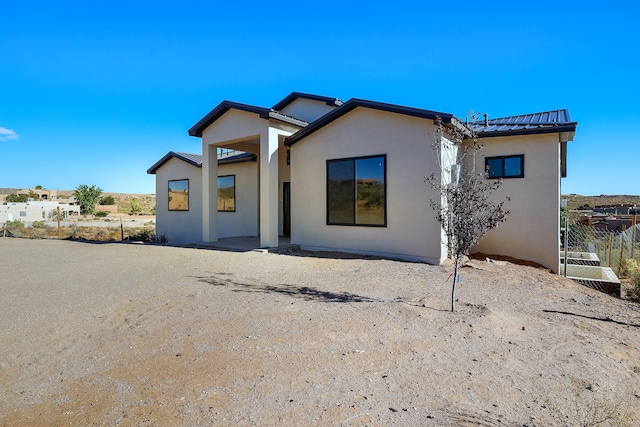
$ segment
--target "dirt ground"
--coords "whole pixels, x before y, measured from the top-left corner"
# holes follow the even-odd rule
[[[243,253],[131,244],[14,239],[0,238],[0,426],[234,426],[238,425],[331,426],[582,426],[601,419],[604,425],[640,426],[640,305],[604,295],[538,268],[474,260],[462,270],[457,313],[450,313],[450,268],[371,258],[332,259],[307,253],[281,255],[252,252]]]

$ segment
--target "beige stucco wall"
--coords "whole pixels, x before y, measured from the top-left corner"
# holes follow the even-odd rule
[[[259,219],[258,214],[259,195],[258,194],[258,167],[257,162],[243,162],[226,165],[218,165],[218,176],[231,175],[235,175],[235,212],[218,212],[218,237],[221,238],[243,236],[257,236]]]
[[[439,263],[446,257],[441,236],[441,229],[429,204],[429,199],[438,196],[424,180],[424,176],[438,170],[430,132],[434,130],[433,121],[364,108],[358,108],[309,136],[291,147],[292,233],[291,242],[308,249],[349,251]],[[387,187],[387,227],[338,226],[326,224],[326,160],[364,156],[386,155]]]
[[[179,245],[202,242],[202,180],[201,169],[180,159],[172,158],[156,171],[156,236],[167,236],[169,245]],[[168,211],[168,180],[189,179],[189,211]]]
[[[202,135],[203,155],[203,185],[202,189],[203,211],[202,240],[206,242],[218,241],[218,232],[222,230],[218,225],[217,198],[217,178],[218,174],[217,157],[217,146],[260,154],[260,141],[268,138],[268,121],[262,119],[256,114],[232,109],[228,111],[215,122],[204,130]]]
[[[476,160],[476,170],[484,170],[484,157],[524,154],[524,178],[516,178],[504,179],[504,186],[494,193],[494,199],[499,202],[508,196],[510,200],[504,204],[510,212],[509,218],[496,229],[491,231],[471,252],[505,255],[539,263],[555,272],[559,271],[559,247],[560,233],[559,229],[560,195],[560,145],[557,134],[486,138],[479,142],[484,145],[484,156],[478,156]]]
[[[221,216],[217,211],[217,182],[212,178],[222,174],[214,161],[217,147],[225,147],[258,154],[257,179],[258,202],[255,213],[259,220],[257,233],[260,237],[260,245],[264,247],[278,246],[278,235],[282,233],[282,182],[288,179],[288,169],[286,165],[286,151],[282,150],[284,137],[291,134],[299,128],[278,121],[261,119],[257,114],[231,109],[203,131],[203,186],[202,190],[203,200],[203,240],[208,242],[231,236],[224,228],[225,224],[220,224]],[[239,223],[234,222],[232,235],[248,235],[239,233],[241,229]],[[254,229],[245,226],[243,233],[247,233]]]
[[[298,98],[280,111],[290,116],[310,122],[314,121],[318,118],[331,111],[334,107],[328,105],[324,102],[312,100],[304,98]]]

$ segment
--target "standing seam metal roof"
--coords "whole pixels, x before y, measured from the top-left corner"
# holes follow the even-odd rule
[[[578,123],[571,121],[568,109],[549,111],[487,120],[487,125],[481,120],[474,123],[469,123],[468,127],[477,132],[479,137],[487,137],[509,135],[536,134],[543,133],[568,132],[575,131]]]

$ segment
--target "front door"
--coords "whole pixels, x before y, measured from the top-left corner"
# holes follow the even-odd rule
[[[290,235],[290,182],[283,182],[283,235],[289,237]]]

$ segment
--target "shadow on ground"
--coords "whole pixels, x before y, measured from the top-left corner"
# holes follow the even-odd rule
[[[215,286],[234,287],[233,292],[266,293],[274,293],[302,299],[308,301],[340,303],[367,302],[381,302],[380,300],[346,292],[340,292],[338,293],[320,290],[312,287],[287,284],[283,284],[277,285],[242,283],[229,278],[212,276],[213,277],[196,277],[200,281]]]
[[[607,317],[599,317],[589,316],[581,314],[563,311],[543,309],[542,311],[548,313],[553,313],[573,316],[580,317],[593,320],[606,322],[610,322],[621,325],[626,326],[640,328],[640,324],[627,323],[622,321],[615,320],[611,318]]]

